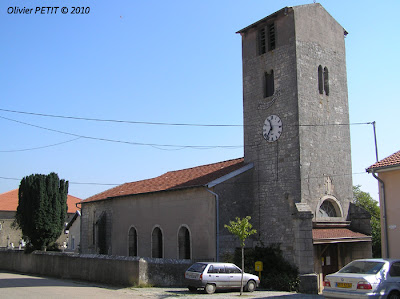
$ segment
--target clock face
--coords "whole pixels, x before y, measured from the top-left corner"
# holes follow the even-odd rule
[[[282,132],[282,122],[280,118],[275,115],[271,115],[266,118],[266,119],[263,126],[263,137],[269,142],[273,142],[277,140],[280,136]]]

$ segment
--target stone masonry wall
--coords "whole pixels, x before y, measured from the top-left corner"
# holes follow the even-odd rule
[[[187,260],[154,259],[146,258],[123,257],[85,254],[85,255],[50,252],[41,252],[37,251],[30,254],[26,254],[22,251],[14,250],[0,250],[0,269],[2,270],[49,276],[58,278],[79,280],[123,286],[145,285],[162,286],[185,286],[184,279],[184,273],[192,262]]]
[[[295,237],[297,233],[293,216],[296,212],[295,204],[301,201],[300,184],[300,151],[299,147],[296,69],[295,27],[293,10],[289,9],[285,14],[281,14],[242,33],[243,55],[244,129],[245,162],[253,162],[255,166],[252,172],[253,203],[253,218],[257,219],[259,235],[260,239],[264,245],[279,244],[285,257],[293,264],[297,264],[295,257]],[[258,44],[257,38],[258,30],[271,22],[275,23],[276,37],[276,49],[260,55],[256,49]],[[264,121],[270,115],[276,115],[280,117],[283,123],[282,135],[276,142],[267,142],[262,135]],[[264,73],[273,70],[275,90],[272,96],[264,98]],[[301,273],[309,269],[300,269]]]
[[[340,203],[343,209],[342,221],[346,219],[349,203],[352,199],[352,179],[350,139],[348,98],[344,35],[344,29],[325,10],[320,4],[295,7],[296,29],[296,43],[297,69],[300,136],[302,191],[302,202],[307,202],[315,214],[320,199],[327,194],[333,195]],[[329,94],[320,94],[318,87],[318,66],[329,69]],[[325,180],[329,177],[332,187],[328,190]]]

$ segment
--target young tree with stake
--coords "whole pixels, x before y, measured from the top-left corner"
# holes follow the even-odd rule
[[[251,235],[256,233],[257,231],[254,229],[252,229],[252,224],[249,222],[251,218],[252,217],[248,216],[242,219],[238,217],[236,217],[236,221],[230,221],[230,225],[226,225],[223,227],[227,228],[229,232],[233,234],[239,238],[241,247],[242,263],[241,285],[240,290],[240,295],[242,295],[243,291],[243,284],[244,262],[244,252],[245,240]]]

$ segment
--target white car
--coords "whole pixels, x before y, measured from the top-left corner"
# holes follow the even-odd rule
[[[364,259],[360,260],[356,260],[350,263],[337,272],[326,276],[324,282],[324,288],[322,294],[327,298],[377,298],[400,299],[400,259]]]
[[[242,272],[240,268],[233,264],[229,263],[199,262],[192,265],[185,273],[185,279],[189,290],[193,292],[200,288],[204,288],[205,292],[209,294],[213,294],[217,288],[240,288],[241,282]],[[259,285],[260,281],[258,276],[246,273],[243,273],[243,286],[246,291],[253,292]]]

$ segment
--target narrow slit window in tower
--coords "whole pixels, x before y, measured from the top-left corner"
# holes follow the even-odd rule
[[[269,73],[267,71],[265,74],[264,82],[265,80],[264,87],[264,97],[269,97],[273,95],[274,93],[274,73],[272,69]]]

